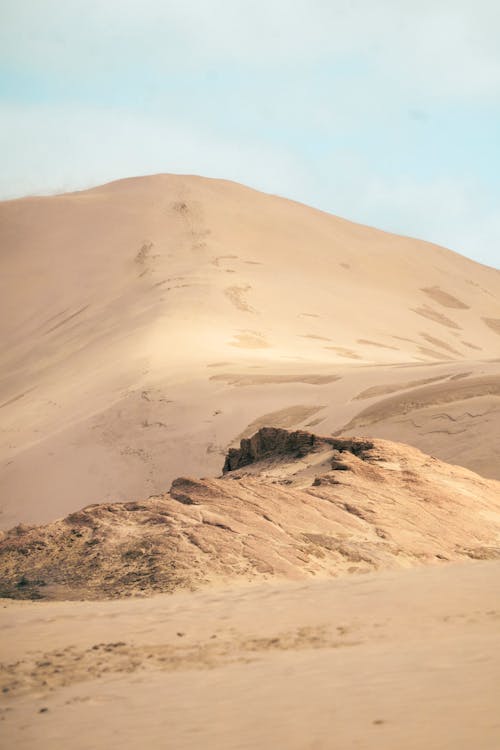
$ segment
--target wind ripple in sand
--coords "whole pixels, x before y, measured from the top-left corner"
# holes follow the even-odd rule
[[[298,336],[301,338],[305,338],[323,341],[330,341],[333,339],[319,335],[308,333],[310,334],[302,334]]]
[[[482,319],[487,326],[496,333],[500,334],[500,319],[487,318],[483,317]]]
[[[324,346],[325,349],[334,351],[337,355],[345,358],[354,359],[362,359],[361,356],[351,349],[343,347],[331,346]]]
[[[239,310],[245,312],[255,313],[257,311],[246,301],[245,295],[253,288],[249,284],[244,285],[227,287],[223,292],[233,305],[235,307]]]
[[[434,359],[441,361],[453,361],[455,358],[451,356],[440,351],[437,351],[433,349],[427,348],[429,347],[418,346],[418,351],[425,356]]]
[[[460,300],[452,295],[440,289],[438,285],[433,287],[423,288],[421,290],[439,304],[448,308],[463,309],[470,309],[469,305],[465,304]]]
[[[387,349],[392,350],[399,351],[399,349],[400,348],[389,345],[384,344],[370,340],[364,339],[359,339],[358,338],[357,343],[364,345]]]
[[[419,308],[411,308],[412,311],[419,315],[429,319],[435,322],[452,329],[461,330],[461,326],[460,326],[454,321],[447,317],[441,313],[433,309],[426,305]]]
[[[305,374],[292,374],[288,375],[270,374],[255,374],[222,373],[211,376],[209,380],[218,381],[223,381],[230,385],[241,386],[246,386],[270,384],[303,383],[314,385],[322,385],[331,383],[341,379],[341,376],[335,374],[329,375]]]
[[[65,325],[72,320],[89,308],[89,304],[83,306],[79,309],[54,325],[45,332],[47,334],[51,333]]]
[[[255,349],[269,348],[270,345],[261,333],[254,331],[247,330],[234,335],[234,340],[228,343],[231,345],[238,348]]]
[[[385,384],[374,386],[364,390],[354,397],[353,400],[359,400],[371,398],[381,395],[386,395],[395,392],[433,383],[451,377],[448,375],[443,375],[441,376],[391,384]]]
[[[382,400],[362,411],[340,430],[335,434],[341,434],[353,429],[369,425],[395,416],[404,415],[410,412],[431,406],[475,398],[487,395],[500,396],[500,375],[495,375],[467,379],[462,381],[447,382],[413,390],[407,393]]]
[[[460,357],[463,356],[461,352],[454,348],[446,342],[429,334],[425,332],[421,332],[420,336],[425,339],[428,343],[446,350],[447,351]]]

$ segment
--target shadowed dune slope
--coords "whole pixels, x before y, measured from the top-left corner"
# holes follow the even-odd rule
[[[477,378],[498,376],[500,365],[500,273],[435,245],[358,225],[300,204],[224,181],[188,176],[158,175],[118,181],[89,190],[51,197],[34,197],[0,203],[0,526],[52,520],[91,502],[135,500],[161,491],[179,474],[215,473],[228,447],[263,424],[293,428],[320,425],[321,432],[336,432],[375,402],[414,383],[467,376],[478,386],[476,419],[462,421],[459,435],[446,435],[446,446],[434,430],[434,412],[419,426],[406,425],[400,436],[431,453],[499,478],[498,458],[492,448],[500,428],[498,391],[485,393]],[[393,417],[387,415],[375,425],[380,434],[387,422],[390,438],[399,439]],[[464,449],[465,443],[473,444],[480,434],[488,436],[478,457]],[[371,401],[356,399],[366,391]]]
[[[169,493],[140,502],[91,506],[44,527],[17,527],[4,534],[0,544],[1,595],[17,598],[97,598],[197,588],[212,582],[274,577],[294,579],[417,565],[464,558],[481,559],[500,558],[500,483],[482,478],[465,469],[448,465],[405,445],[376,440],[317,437],[309,432],[264,428],[228,453],[221,479],[175,479]]]

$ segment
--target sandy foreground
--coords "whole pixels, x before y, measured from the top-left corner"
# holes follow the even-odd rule
[[[500,716],[498,710],[500,675],[500,562],[459,563],[298,583],[268,583],[143,599],[91,602],[2,602],[0,609],[2,680],[0,747],[4,748],[162,748],[329,748],[495,750],[500,746]]]

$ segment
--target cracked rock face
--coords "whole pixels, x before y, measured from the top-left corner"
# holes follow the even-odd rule
[[[262,428],[250,438],[241,440],[240,449],[229,449],[223,469],[223,474],[254,463],[264,458],[288,456],[298,458],[306,455],[321,443],[321,439],[310,433],[303,431],[290,432],[286,430],[277,428]]]
[[[292,459],[306,457],[309,453],[331,446],[340,452],[347,451],[359,456],[373,447],[373,443],[365,440],[321,437],[306,431],[290,431],[278,428],[266,427],[261,429],[250,438],[241,440],[239,449],[229,449],[223,469],[223,473],[227,473],[262,460],[287,456]]]
[[[264,428],[227,454],[222,477],[211,479],[177,478],[168,493],[139,502],[111,503],[89,506],[56,522],[40,527],[18,526],[0,536],[0,595],[18,598],[108,598],[197,588],[211,583],[274,577],[297,579],[320,575],[327,576],[422,564],[441,564],[447,560],[500,558],[500,482],[485,479],[465,469],[441,462],[405,445],[379,440],[323,437],[302,431]]]

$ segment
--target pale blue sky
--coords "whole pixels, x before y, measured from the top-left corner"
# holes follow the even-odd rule
[[[158,172],[194,173],[231,179],[319,207],[346,218],[443,244],[489,265],[500,266],[500,4],[495,0],[232,0],[0,0],[0,198],[78,189],[121,177]]]

